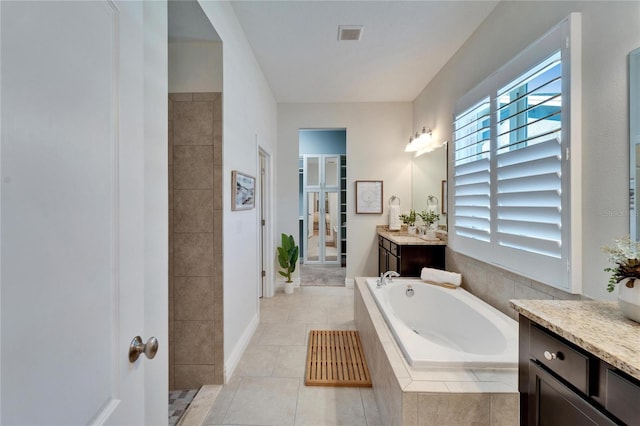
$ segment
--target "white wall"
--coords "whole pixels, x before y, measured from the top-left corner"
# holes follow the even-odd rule
[[[186,41],[184,42],[170,42],[168,47],[169,65],[169,93],[212,92],[223,92],[223,58],[222,43],[214,41]]]
[[[582,12],[583,92],[582,142],[583,152],[583,206],[572,206],[582,210],[583,258],[582,265],[573,265],[582,269],[584,295],[593,298],[613,298],[605,290],[608,276],[602,269],[607,266],[607,259],[599,247],[611,243],[612,239],[628,233],[628,151],[628,107],[627,54],[640,45],[640,2],[585,1],[543,2],[506,1],[499,4],[493,12],[418,97],[413,103],[413,114],[417,123],[427,123],[447,136],[452,134],[452,112],[455,101],[572,12]],[[449,166],[449,180],[453,170]],[[611,211],[621,212],[612,216]]]
[[[204,1],[199,3],[223,42],[223,167],[224,209],[223,213],[224,235],[223,247],[224,259],[224,347],[227,378],[235,367],[258,321],[258,293],[260,262],[258,254],[258,209],[232,212],[230,208],[231,198],[231,170],[238,170],[254,176],[258,176],[258,144],[274,159],[276,137],[277,109],[274,97],[259,67],[242,29],[229,2],[216,2]],[[267,247],[270,252],[274,251],[274,247]]]
[[[411,103],[359,103],[337,104],[286,104],[278,104],[278,140],[277,191],[276,195],[277,211],[276,234],[284,233],[298,235],[298,130],[304,128],[346,128],[347,182],[347,277],[377,275],[378,263],[376,225],[388,224],[388,199],[393,195],[401,197],[403,209],[409,210],[411,197],[411,163],[412,155],[403,151],[412,130],[412,120]],[[383,215],[355,214],[355,180],[383,180]]]

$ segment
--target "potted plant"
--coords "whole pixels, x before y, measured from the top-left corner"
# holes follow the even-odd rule
[[[609,260],[616,266],[603,269],[612,274],[608,282],[607,289],[609,292],[613,292],[618,284],[618,300],[620,309],[626,317],[640,323],[640,280],[637,286],[635,281],[640,279],[640,242],[631,240],[628,235],[624,238],[614,240],[616,245],[603,247],[603,251],[609,254]]]
[[[424,210],[418,213],[418,214],[425,226],[425,235],[427,239],[436,239],[436,232],[434,224],[440,219],[440,215],[434,211],[430,210]]]
[[[284,269],[278,272],[279,274],[286,278],[284,286],[286,294],[293,294],[293,282],[290,275],[295,271],[296,265],[298,258],[299,248],[295,243],[294,236],[281,233],[281,245],[277,249],[279,266]]]
[[[416,219],[416,212],[412,209],[411,209],[408,214],[400,214],[399,217],[402,222],[408,227],[408,232],[414,234],[416,231],[415,225]]]

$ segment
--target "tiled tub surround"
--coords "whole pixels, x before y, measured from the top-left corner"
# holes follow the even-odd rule
[[[169,95],[168,105],[169,159],[169,389],[196,389],[205,384],[223,384],[222,245],[222,148],[221,93],[175,93]]]
[[[483,262],[456,252],[447,247],[445,256],[446,262],[446,270],[461,273],[462,277],[462,287],[471,293],[504,313],[517,320],[518,314],[509,304],[509,300],[513,299],[580,300],[583,296],[568,293]]]
[[[368,290],[365,278],[358,277],[355,284],[354,311],[356,327],[359,331],[373,382],[373,388],[383,425],[432,425],[436,426],[455,425],[517,425],[519,420],[519,395],[517,391],[517,369],[473,369],[451,368],[413,369],[406,362],[374,300]]]

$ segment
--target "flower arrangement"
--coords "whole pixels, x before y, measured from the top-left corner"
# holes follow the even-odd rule
[[[440,219],[440,215],[437,213],[433,211],[429,210],[429,211],[424,210],[418,213],[417,213],[423,222],[427,227],[431,227],[434,223]]]
[[[640,242],[631,240],[629,236],[614,240],[615,244],[612,246],[606,246],[601,249],[605,252],[609,254],[609,261],[616,266],[605,268],[604,271],[612,273],[607,286],[607,291],[613,292],[617,283],[626,278],[629,278],[626,283],[626,287],[633,288],[635,279],[640,279]]]
[[[399,215],[399,219],[405,224],[409,226],[414,226],[416,221],[416,212],[412,209],[411,209],[408,214],[401,214]]]

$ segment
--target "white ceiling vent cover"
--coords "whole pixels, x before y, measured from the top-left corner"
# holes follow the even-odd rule
[[[363,29],[363,25],[339,25],[338,40],[341,41],[357,41],[361,39]]]

